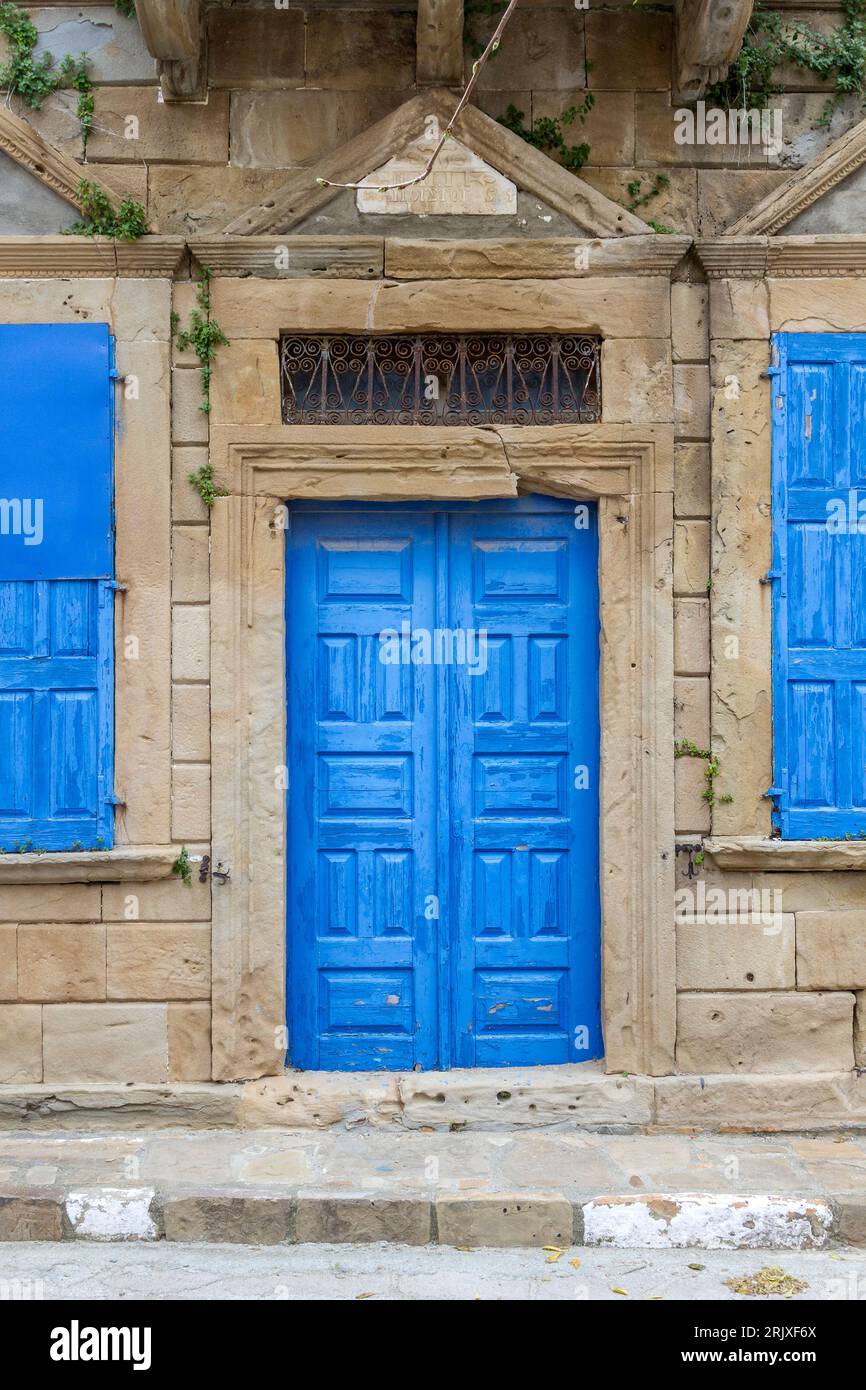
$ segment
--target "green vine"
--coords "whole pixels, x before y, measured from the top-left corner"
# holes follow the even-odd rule
[[[594,93],[587,91],[581,103],[569,107],[559,118],[539,117],[527,127],[524,123],[524,113],[510,103],[505,114],[498,122],[519,136],[531,145],[555,157],[566,169],[579,170],[587,163],[591,147],[585,142],[573,145],[567,144],[563,127],[571,126],[576,119],[583,125],[595,102]]]
[[[206,266],[201,266],[197,287],[197,307],[192,310],[188,328],[178,331],[178,321],[175,316],[172,321],[176,336],[176,344],[179,351],[194,350],[201,364],[201,379],[203,400],[199,410],[207,414],[211,411],[210,388],[213,364],[219,346],[228,345],[229,341],[216,321],[212,318],[210,286],[212,271]]]
[[[818,126],[827,126],[843,98],[853,94],[866,106],[866,0],[842,0],[845,16],[842,24],[828,34],[822,34],[799,20],[794,21],[775,11],[757,11],[749,24],[740,53],[723,79],[707,90],[707,101],[724,107],[761,110],[766,108],[771,97],[783,90],[776,79],[776,71],[783,63],[792,63],[823,81],[832,81],[834,89],[827,99]]]
[[[642,188],[643,181],[640,177],[627,184],[627,191],[629,198],[627,208],[631,213],[646,205],[658,196],[670,186],[670,179],[668,175],[659,173],[654,178],[651,186],[644,192]]]
[[[466,24],[464,31],[464,45],[468,47],[473,58],[478,59],[483,52],[486,44],[478,41],[469,33],[468,24],[473,15],[498,16],[507,9],[508,0],[481,0],[481,3],[464,5],[464,17]],[[499,45],[490,53],[490,60],[494,59],[500,50]]]
[[[215,486],[213,465],[207,462],[196,471],[188,474],[188,480],[198,493],[204,503],[209,510],[213,508],[216,497],[229,495],[227,488]]]
[[[77,114],[81,125],[83,146],[85,155],[94,113],[93,85],[87,71],[87,55],[83,53],[76,58],[66,54],[56,66],[52,53],[47,52],[38,60],[34,55],[40,35],[27,13],[11,3],[1,3],[0,8],[0,33],[7,41],[9,52],[7,60],[0,68],[0,86],[18,97],[32,109],[40,110],[45,100],[56,91],[71,87],[78,93]]]
[[[188,851],[184,845],[172,866],[172,874],[179,876],[184,884],[188,887],[192,888],[192,869]]]
[[[730,804],[734,798],[728,793],[717,798],[715,790],[715,780],[720,772],[720,763],[718,757],[709,750],[700,748],[691,740],[683,739],[674,743],[674,758],[689,757],[700,759],[706,761],[706,767],[704,771],[705,786],[702,797],[710,807],[715,806],[717,799],[720,804]]]
[[[66,235],[105,236],[116,240],[133,241],[148,233],[145,209],[131,197],[124,197],[116,210],[102,188],[84,179],[79,185],[78,194],[84,220],[78,220],[63,231]]]
[[[126,18],[136,19],[136,9],[135,0],[114,0],[114,9]]]

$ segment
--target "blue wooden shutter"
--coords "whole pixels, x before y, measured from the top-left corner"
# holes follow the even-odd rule
[[[778,334],[774,339],[773,379],[774,789],[782,835],[786,838],[839,838],[866,833],[866,390],[866,335],[820,334]]]
[[[106,325],[0,325],[0,848],[60,850],[110,846],[113,833],[113,580],[112,399],[113,345]]]

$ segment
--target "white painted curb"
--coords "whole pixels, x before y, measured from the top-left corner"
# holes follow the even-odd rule
[[[97,1190],[69,1193],[65,1202],[66,1214],[75,1236],[86,1239],[110,1241],[137,1240],[156,1240],[160,1232],[151,1214],[151,1205],[155,1197],[154,1188],[128,1189],[101,1188]]]
[[[827,1244],[833,1221],[833,1209],[826,1200],[762,1195],[690,1194],[677,1193],[602,1198],[583,1205],[585,1245],[630,1249],[693,1248],[710,1249],[782,1248],[787,1249],[819,1248]]]

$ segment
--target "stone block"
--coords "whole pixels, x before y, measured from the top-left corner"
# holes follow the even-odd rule
[[[208,461],[208,450],[206,446],[195,446],[191,447],[177,447],[172,450],[172,519],[176,522],[208,522],[209,512],[198,491],[189,480],[190,474],[198,472]]]
[[[778,919],[771,924],[733,919],[700,917],[677,923],[677,985],[680,990],[691,991],[762,990],[792,990],[795,986],[795,944],[793,914],[780,913]]]
[[[594,165],[605,166],[631,165],[634,159],[635,133],[632,102],[624,102],[621,94],[613,91],[595,91],[592,107],[582,122],[577,120],[561,126],[566,145],[578,145],[585,142],[590,146],[590,156]],[[525,112],[524,121],[528,124],[530,110],[533,122],[543,118],[559,120],[570,107],[580,105],[586,96],[583,89],[577,88],[573,90],[533,91],[522,104],[520,99],[510,102]],[[498,119],[509,103],[504,101],[502,111],[494,113]],[[628,202],[627,194],[621,201]],[[508,93],[509,97],[521,95]]]
[[[678,596],[702,597],[707,593],[710,567],[709,541],[709,522],[701,520],[676,521],[674,528],[674,593]]]
[[[306,15],[306,86],[326,90],[409,89],[415,82],[415,14],[405,11],[371,10],[313,9]]]
[[[107,929],[107,986],[109,999],[168,1000],[206,999],[210,992],[210,927],[205,924],[158,924],[111,924]]]
[[[260,425],[281,423],[281,396],[278,345],[274,340],[247,339],[232,343],[220,352],[212,381],[212,417],[214,424],[241,424]]]
[[[84,5],[79,7],[55,6],[28,10],[28,17],[40,35],[33,57],[40,60],[48,51],[59,61],[62,55],[86,53],[88,75],[94,84],[156,82],[156,64],[148,51],[137,20],[124,17],[111,6]]]
[[[713,280],[710,285],[710,307],[713,338],[733,340],[758,339],[768,343],[770,334],[769,319],[769,293],[767,281],[743,279]]]
[[[696,439],[708,439],[710,435],[710,385],[708,368],[701,365],[682,364],[673,366],[673,384],[676,432],[678,436]]]
[[[674,728],[676,741],[686,740],[695,744],[701,748],[708,748],[710,740],[710,727],[709,710],[710,700],[709,679],[702,677],[676,677],[674,683]]]
[[[172,838],[177,841],[207,841],[210,837],[211,815],[210,786],[210,765],[190,764],[179,764],[172,767]]]
[[[43,1077],[42,1054],[42,1007],[37,1004],[1,1004],[0,1009],[0,1084],[41,1082]]]
[[[697,173],[697,200],[698,214],[697,231],[701,237],[710,239],[722,234],[726,228],[747,212],[788,177],[790,173],[780,170],[752,169],[700,169]]]
[[[0,885],[0,922],[91,922],[100,918],[100,887],[96,884],[43,884],[39,885]]]
[[[22,999],[50,1002],[97,1000],[104,999],[106,994],[105,954],[105,927],[99,924],[78,925],[74,924],[50,925],[21,924],[18,929],[19,994]]]
[[[15,924],[1,924],[0,929],[0,1001],[14,1001],[18,998],[17,979],[17,928]]]
[[[852,990],[866,989],[866,910],[846,911],[807,911],[796,914],[797,987],[808,990]]]
[[[633,424],[670,422],[673,417],[672,382],[669,342],[665,339],[607,338],[602,345],[602,379],[604,383],[604,413],[607,422]]]
[[[708,444],[678,442],[674,449],[674,513],[676,517],[709,517],[711,512],[710,491],[710,452]]]
[[[159,100],[159,87],[152,86],[97,87],[95,93],[95,118],[88,145],[88,158],[95,161],[131,162],[141,160],[156,160],[161,163],[195,161],[201,163],[226,164],[229,156],[228,135],[228,93],[210,90],[207,103],[165,103]]]
[[[564,12],[550,10],[540,13],[518,8],[512,17],[498,53],[486,65],[479,75],[478,88],[484,91],[505,90],[526,87],[532,89],[569,91],[578,85],[584,73],[585,51],[583,16],[578,11]],[[486,44],[497,22],[494,16],[477,13],[466,16],[466,35],[472,42]]]
[[[636,83],[642,91],[669,90],[671,86],[673,37],[672,15],[665,13],[642,13],[629,9],[613,14],[606,8],[590,11],[586,17],[586,57],[591,66],[591,84],[593,88],[616,90],[631,93]]]
[[[703,284],[675,283],[671,286],[671,314],[673,363],[682,362],[707,361],[709,354],[709,301],[708,286]]]
[[[60,1241],[63,1237],[63,1206],[60,1198],[45,1198],[21,1195],[0,1196],[0,1242]]]
[[[201,373],[198,369],[174,368],[172,372],[172,407],[171,416],[172,442],[176,444],[187,444],[206,443],[208,438],[208,414],[201,409],[203,401]]]
[[[102,914],[104,922],[142,921],[206,921],[210,919],[211,903],[209,882],[202,885],[194,872],[191,886],[187,887],[178,876],[139,884],[108,883],[103,886]]]
[[[676,673],[682,675],[707,675],[710,669],[709,620],[710,611],[708,599],[679,599],[674,601],[674,665]]]
[[[793,331],[806,333],[849,332],[862,332],[866,327],[866,284],[858,277],[847,276],[835,278],[827,277],[775,279],[768,280],[770,329],[774,331]]]
[[[285,181],[286,175],[283,169],[249,169],[232,166],[154,165],[149,168],[149,210],[158,223],[162,234],[201,235],[220,232],[232,219],[274,192]]]
[[[305,16],[303,10],[282,8],[266,9],[214,9],[207,14],[209,85],[213,88],[252,88],[273,86],[304,85]]]
[[[320,157],[360,134],[402,104],[413,94],[411,89],[386,88],[352,91],[319,90],[312,88],[277,91],[234,91],[231,98],[231,164],[245,168],[297,168],[301,163]]]
[[[435,1204],[439,1243],[464,1247],[540,1247],[551,1244],[566,1248],[573,1243],[574,1221],[571,1203],[560,1194],[538,1195],[522,1194],[490,1196],[440,1196]]]
[[[854,1042],[855,1056],[855,1066],[866,1071],[866,991],[859,991],[855,996]]]
[[[172,600],[176,603],[208,603],[210,595],[209,551],[209,529],[204,526],[184,526],[173,526],[172,533]]]
[[[172,676],[175,681],[205,682],[209,679],[210,667],[210,611],[208,605],[194,606],[174,605],[172,609]]]
[[[232,1194],[213,1195],[166,1199],[163,1204],[165,1238],[170,1241],[193,1242],[219,1242],[249,1245],[275,1245],[293,1240],[295,1199],[286,1197],[249,1197]]]
[[[801,993],[781,994],[757,992],[737,994],[682,994],[678,996],[677,1067],[680,1072],[710,1073],[835,1072],[853,1068],[852,1040],[854,995],[849,993]]]
[[[385,1241],[417,1246],[426,1244],[431,1240],[432,1206],[428,1199],[420,1197],[401,1199],[354,1197],[337,1198],[305,1196],[298,1201],[296,1235],[297,1242],[317,1242],[363,1244]]]
[[[734,168],[767,168],[768,158],[766,147],[759,143],[729,143],[718,145],[691,143],[676,143],[675,134],[677,128],[676,111],[681,108],[673,106],[668,92],[638,91],[635,95],[636,163],[646,167],[719,166],[729,165]]]
[[[697,174],[695,170],[671,168],[664,171],[670,182],[664,189],[655,189],[656,170],[633,166],[614,168],[596,167],[596,155],[592,149],[590,155],[591,164],[582,167],[580,177],[611,199],[628,207],[635,197],[629,190],[629,184],[639,183],[638,197],[652,195],[648,202],[635,209],[636,214],[645,220],[650,218],[679,232],[694,236],[697,232]],[[627,111],[620,115],[630,126],[633,118],[632,106],[629,102]],[[610,94],[598,94],[606,97]]]
[[[45,1004],[43,1011],[45,1081],[49,1084],[83,1082],[163,1082],[167,1080],[168,1066],[166,1004],[104,1003],[100,1004]]]
[[[211,1007],[209,1002],[178,1003],[173,1002],[168,1004],[168,1035],[169,1079],[175,1081],[209,1081],[211,1077]]]
[[[175,762],[207,762],[210,757],[210,687],[205,685],[174,685],[172,691],[172,753]]]
[[[711,808],[703,795],[707,785],[704,775],[706,764],[704,759],[685,756],[675,759],[675,829],[678,834],[708,834],[711,827]]]

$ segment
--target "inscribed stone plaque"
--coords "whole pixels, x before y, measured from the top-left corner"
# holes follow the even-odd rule
[[[364,181],[366,186],[357,191],[358,212],[378,214],[451,215],[511,215],[517,211],[517,187],[457,140],[449,137],[438,156],[431,172],[424,180],[401,189],[390,188],[380,191],[382,185],[399,183],[414,177],[423,171],[435,147],[435,140],[423,137],[408,146],[404,152],[370,174]]]

